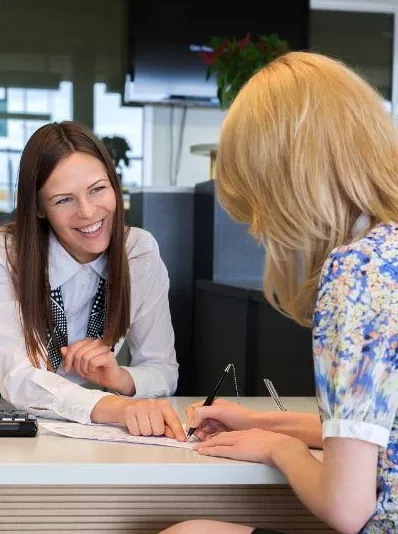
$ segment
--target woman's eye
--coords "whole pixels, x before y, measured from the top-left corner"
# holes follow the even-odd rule
[[[66,198],[62,198],[56,202],[56,206],[57,205],[65,204],[71,201],[72,199],[69,197],[64,197]]]
[[[105,186],[100,186],[93,188],[91,191],[91,193],[95,193],[94,194],[98,193],[102,190],[105,189]]]

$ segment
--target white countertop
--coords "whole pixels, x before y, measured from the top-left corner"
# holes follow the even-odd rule
[[[0,485],[30,485],[34,484],[59,485],[177,485],[224,484],[228,485],[251,484],[286,484],[286,480],[277,470],[258,464],[200,456],[193,450],[124,443],[114,443],[64,437],[40,433],[40,424],[37,438],[0,438]],[[312,398],[290,398],[282,399],[288,410],[312,412],[317,412],[316,400]],[[271,398],[241,398],[242,404],[251,408],[276,410]],[[176,397],[171,399],[179,413],[183,415],[185,406],[199,399],[184,397]]]

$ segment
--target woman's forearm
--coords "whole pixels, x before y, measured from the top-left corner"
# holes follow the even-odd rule
[[[353,440],[335,440],[326,444],[322,463],[313,456],[304,443],[286,437],[283,445],[276,448],[272,455],[273,464],[284,474],[293,490],[304,505],[314,514],[338,531],[347,534],[357,534],[373,514],[376,508],[376,481],[377,447],[366,442],[358,443]],[[374,479],[371,478],[374,469]]]
[[[291,440],[277,450],[273,456],[273,460],[275,465],[286,477],[291,487],[304,505],[313,513],[324,520],[326,520],[324,511],[327,507],[327,497],[324,493],[321,481],[322,479],[322,464],[315,458],[304,444],[294,440]]]
[[[135,396],[136,390],[134,380],[130,373],[125,369],[121,367],[119,369],[120,373],[115,385],[110,388],[113,389],[122,395],[129,396]]]
[[[252,425],[257,428],[284,434],[294,437],[304,442],[308,447],[322,449],[322,429],[319,415],[314,413],[288,412],[253,412]]]
[[[91,413],[91,421],[95,423],[116,423],[123,424],[124,420],[123,416],[125,407],[130,401],[124,397],[110,394],[100,399],[95,405]]]

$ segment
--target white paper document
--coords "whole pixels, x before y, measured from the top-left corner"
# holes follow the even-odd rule
[[[85,425],[78,423],[66,423],[55,421],[39,421],[40,429],[63,436],[74,438],[133,443],[192,449],[196,442],[180,442],[174,439],[161,436],[162,437],[131,436],[125,428],[117,426],[97,424]]]

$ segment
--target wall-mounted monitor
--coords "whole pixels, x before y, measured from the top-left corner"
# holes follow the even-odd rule
[[[280,38],[288,41],[291,49],[308,49],[309,7],[308,0],[177,0],[129,0],[128,31],[128,61],[124,101],[131,104],[160,103],[182,103],[194,105],[218,105],[215,78],[206,81],[206,66],[199,54],[202,47],[207,45],[212,36],[218,35],[242,38],[248,33],[255,35],[277,33]]]

